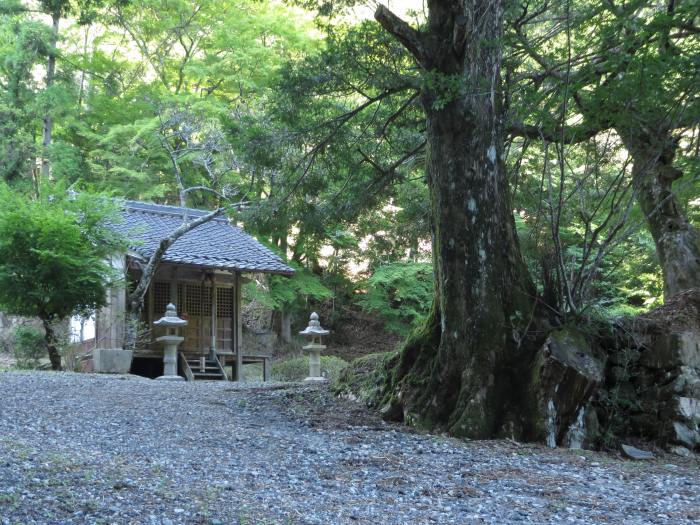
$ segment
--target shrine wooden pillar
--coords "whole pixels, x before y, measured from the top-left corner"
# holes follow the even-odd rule
[[[234,378],[235,381],[240,381],[242,378],[243,354],[242,335],[241,304],[241,288],[243,280],[240,272],[236,272],[234,278],[233,303],[232,345],[236,358],[236,364]]]
[[[215,273],[212,273],[210,278],[211,286],[211,330],[210,353],[210,358],[214,358],[216,354],[217,344],[217,331],[218,327],[217,318],[218,315],[217,310],[217,294]]]

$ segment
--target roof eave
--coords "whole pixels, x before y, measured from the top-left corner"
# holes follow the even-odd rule
[[[185,266],[196,268],[244,273],[260,273],[282,275],[288,277],[294,276],[295,272],[293,269],[285,270],[263,269],[254,269],[243,267],[212,264],[203,264],[169,260],[166,257],[161,260],[161,263]],[[140,262],[147,262],[148,257],[132,250],[129,250],[126,255]]]

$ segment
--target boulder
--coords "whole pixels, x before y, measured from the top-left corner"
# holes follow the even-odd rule
[[[650,345],[643,353],[640,360],[641,364],[649,368],[660,369],[671,369],[676,367],[685,366],[700,369],[700,335],[693,330],[688,330],[680,332],[671,332],[658,334],[654,336]]]
[[[671,442],[678,444],[692,450],[700,445],[700,432],[698,432],[697,427],[692,428],[685,424],[675,420],[672,424],[672,431]]]
[[[649,460],[655,458],[654,454],[648,451],[642,450],[630,445],[622,444],[621,449],[623,453],[627,458],[635,460]]]
[[[652,386],[641,392],[640,398],[647,401],[646,412],[650,414],[656,413],[659,420],[658,435],[668,444],[680,446],[693,450],[700,447],[700,334],[695,327],[688,329],[654,334],[640,361],[644,368],[640,372],[655,380],[657,386]]]
[[[588,405],[581,407],[575,420],[568,428],[562,441],[561,445],[571,449],[594,449],[597,447],[601,437],[601,428],[597,413],[594,407],[589,403]]]
[[[532,370],[535,400],[535,417],[536,439],[542,440],[552,447],[565,443],[579,446],[582,442],[581,436],[586,436],[585,428],[579,428],[586,423],[585,407],[597,385],[602,382],[604,375],[604,364],[595,354],[583,334],[573,328],[565,327],[552,333],[538,352],[535,358]]]
[[[671,444],[681,445],[691,450],[700,448],[700,400],[695,398],[678,396],[673,399],[662,413],[660,418],[662,421],[666,430],[666,441]]]
[[[677,407],[677,412],[680,417],[696,427],[700,424],[700,399],[685,397],[676,397]]]
[[[639,389],[644,392],[657,389],[659,398],[668,399],[675,398],[679,396],[700,399],[700,378],[696,369],[684,366],[674,371],[676,374],[671,376],[670,381],[663,383],[665,376],[658,379],[650,386],[645,389]],[[654,375],[647,373],[646,376],[654,377]],[[656,385],[662,385],[657,387]]]
[[[663,306],[636,317],[630,325],[621,327],[612,344],[606,347],[611,365],[606,371],[606,385],[597,399],[602,399],[609,414],[608,427],[619,438],[630,436],[656,440],[659,444],[689,452],[700,449],[700,289],[680,293],[668,299]]]
[[[402,411],[399,404],[390,404],[380,407],[375,406],[377,400],[382,398],[381,392],[386,382],[386,361],[394,355],[387,353],[377,353],[363,356],[352,361],[342,372],[332,388],[335,394],[364,404],[371,408],[379,408],[385,419],[392,420],[401,419]]]
[[[674,393],[695,398],[700,400],[700,375],[697,369],[687,366],[681,366],[678,375],[673,383]]]
[[[693,457],[694,454],[688,449],[682,446],[671,446],[668,451],[673,454],[683,457]]]

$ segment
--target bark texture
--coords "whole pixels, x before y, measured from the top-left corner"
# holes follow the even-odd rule
[[[54,83],[56,63],[56,49],[58,41],[59,24],[61,15],[59,10],[52,12],[52,30],[50,43],[51,49],[48,57],[45,84],[46,89],[50,90]],[[53,119],[50,108],[47,108],[43,118],[42,141],[42,160],[41,169],[42,175],[46,180],[50,174],[49,151],[52,141]]]
[[[58,348],[58,339],[55,333],[54,327],[50,321],[42,318],[42,323],[45,333],[45,339],[46,343],[52,370],[58,371],[62,370],[61,357]]]
[[[649,230],[654,240],[659,261],[662,267],[664,282],[664,292],[667,299],[685,290],[700,287],[700,233],[688,220],[675,197],[672,187],[673,182],[683,176],[682,171],[672,165],[679,144],[668,131],[657,126],[651,127],[641,126],[632,130],[618,128],[624,143],[633,158],[633,182],[639,204],[645,216]]]
[[[420,427],[445,429],[456,435],[478,438],[507,435],[528,440],[534,428],[530,411],[528,373],[537,345],[527,334],[536,330],[535,292],[520,254],[501,151],[502,147],[500,75],[503,6],[501,1],[430,1],[427,29],[419,32],[402,23],[380,5],[374,17],[412,52],[425,72],[421,98],[427,121],[427,172],[430,194],[436,291],[434,306],[423,328],[412,335],[399,355],[390,363],[383,409],[388,418],[402,418]]]
[[[292,341],[291,328],[291,316],[288,312],[280,310],[275,310],[272,314],[272,325],[279,340],[284,343],[289,343]]]

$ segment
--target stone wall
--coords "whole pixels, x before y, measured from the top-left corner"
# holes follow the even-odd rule
[[[595,411],[599,425],[596,429],[598,441],[605,445],[606,440],[634,437],[655,441],[669,450],[685,456],[692,451],[700,451],[700,289],[679,294],[663,306],[628,323],[622,323],[615,327],[613,335],[604,342],[609,355],[604,382],[594,398],[591,409]]]
[[[278,339],[273,326],[273,310],[251,297],[246,297],[246,290],[244,287],[243,292],[244,299],[241,306],[242,338],[242,342],[245,354],[273,355]],[[256,274],[253,278],[261,283],[265,283],[268,275],[262,274]]]
[[[629,408],[629,420],[630,430],[636,434],[653,438],[673,450],[682,454],[687,450],[700,450],[700,330],[687,329],[679,332],[645,334],[643,338],[643,345],[638,352],[631,352],[630,372],[629,378],[624,388],[630,399]]]

